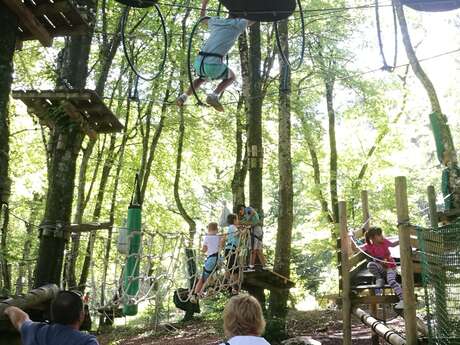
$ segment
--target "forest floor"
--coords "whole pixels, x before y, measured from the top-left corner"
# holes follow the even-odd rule
[[[153,329],[131,330],[115,330],[111,333],[99,335],[98,339],[101,345],[142,345],[146,344],[153,345],[213,345],[220,344],[223,338],[221,320],[212,321],[198,318],[194,320],[186,323],[162,325],[158,327],[156,333]],[[334,345],[342,344],[342,327],[341,312],[333,310],[320,310],[307,312],[295,311],[290,312],[289,317],[288,332],[289,338],[300,336],[308,336],[324,345]],[[354,345],[365,345],[370,344],[371,332],[355,318],[353,318],[353,328],[352,332]],[[403,331],[403,325],[401,317],[391,321],[391,327],[399,331]]]

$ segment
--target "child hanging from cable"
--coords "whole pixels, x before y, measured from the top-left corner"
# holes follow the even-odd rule
[[[240,35],[246,28],[255,22],[240,18],[230,13],[228,18],[211,17],[210,19],[205,21],[209,29],[209,37],[202,47],[194,63],[194,68],[199,77],[193,81],[193,87],[196,91],[207,81],[218,80],[223,79],[213,92],[207,95],[206,102],[218,111],[223,112],[224,109],[219,99],[224,90],[232,84],[236,78],[235,73],[222,61],[233,46]],[[187,99],[194,92],[191,86],[187,91],[177,98],[176,103],[179,106],[183,106]],[[200,17],[205,17],[207,6],[209,0],[202,0]]]
[[[218,263],[219,257],[219,252],[221,239],[218,233],[218,224],[214,222],[210,222],[207,227],[208,232],[204,237],[202,250],[207,256],[204,263],[203,272],[195,288],[194,295],[191,301],[193,302],[197,300],[195,296],[201,297],[203,292],[204,285],[206,281],[214,271]]]
[[[367,266],[369,270],[376,278],[376,286],[379,288],[383,288],[385,283],[385,278],[399,299],[399,301],[394,308],[398,309],[404,309],[402,288],[396,280],[397,274],[395,261],[390,252],[389,247],[394,247],[398,245],[399,241],[392,242],[385,238],[382,233],[382,229],[378,227],[370,227],[368,231],[365,234],[366,244],[360,248],[375,259],[373,261],[369,262]]]

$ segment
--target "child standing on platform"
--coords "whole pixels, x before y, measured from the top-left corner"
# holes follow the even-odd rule
[[[399,245],[399,241],[391,242],[383,236],[382,229],[378,227],[372,227],[365,233],[366,243],[361,249],[363,250],[371,256],[375,258],[373,262],[369,262],[367,266],[369,270],[376,278],[376,284],[378,288],[384,287],[385,282],[385,278],[393,290],[400,300],[395,307],[397,309],[404,309],[402,288],[396,280],[397,274],[395,261],[390,252],[389,247],[395,247]]]

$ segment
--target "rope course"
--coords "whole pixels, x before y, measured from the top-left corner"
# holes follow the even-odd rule
[[[379,0],[375,0],[375,12],[376,24],[378,40],[379,47],[381,58],[382,56],[383,65],[382,69],[386,71],[393,72],[397,64],[398,48],[398,28],[396,12],[394,5],[392,7],[393,22],[394,32],[394,53],[393,64],[392,66],[388,65],[385,54],[383,44],[381,31],[380,14],[379,9],[380,5],[379,4]]]

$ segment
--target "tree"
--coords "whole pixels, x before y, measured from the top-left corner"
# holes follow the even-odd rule
[[[291,83],[290,68],[288,64],[283,60],[279,54],[280,67],[281,71],[279,79],[279,110],[278,108],[279,120],[278,163],[279,185],[278,225],[275,256],[274,271],[286,277],[290,277],[291,244],[292,240],[293,212],[293,182],[292,169],[291,146]],[[271,315],[285,318],[287,311],[287,303],[289,290],[276,291],[272,290],[270,297],[270,301]],[[283,20],[279,25],[280,38],[283,46],[282,48],[285,56],[289,59],[289,33],[287,20]]]
[[[48,175],[48,186],[45,210],[40,237],[39,254],[35,279],[35,287],[50,283],[60,284],[65,244],[68,239],[68,232],[66,228],[70,223],[72,209],[76,170],[76,162],[83,138],[83,134],[78,127],[71,126],[54,127],[49,140],[50,168]],[[57,87],[63,89],[70,86],[75,89],[81,89],[85,88],[88,71],[88,61],[94,24],[95,3],[91,1],[80,1],[81,8],[85,11],[91,27],[90,32],[84,35],[65,38],[65,46],[60,54],[58,64],[58,73]]]
[[[423,86],[431,105],[431,110],[430,119],[435,139],[438,159],[445,167],[443,174],[443,192],[446,198],[446,208],[451,209],[460,209],[460,170],[458,166],[457,152],[454,145],[450,128],[448,122],[447,116],[443,114],[436,90],[432,82],[422,67],[416,55],[416,53],[412,44],[406,20],[403,7],[400,0],[393,1],[401,30],[404,45],[412,70]]]

